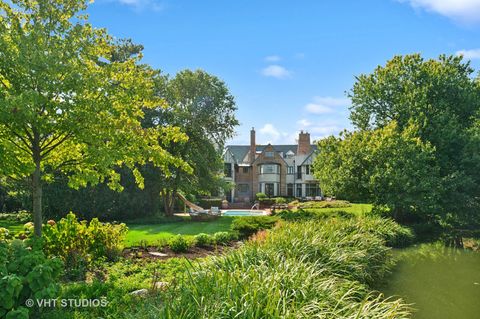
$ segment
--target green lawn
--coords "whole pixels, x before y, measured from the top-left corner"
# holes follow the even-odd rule
[[[15,234],[23,230],[23,226],[25,225],[17,221],[5,220],[0,220],[0,228],[4,228],[8,229],[11,233]]]
[[[199,233],[204,233],[211,234],[222,231],[230,231],[230,226],[234,218],[232,217],[222,217],[211,221],[188,221],[190,220],[183,221],[153,224],[134,224],[126,223],[129,229],[125,241],[126,246],[138,245],[141,241],[145,241],[149,244],[154,245],[166,240],[171,237],[178,234],[185,235],[195,235]]]
[[[353,213],[358,216],[362,216],[366,213],[370,212],[372,209],[373,205],[371,204],[356,204],[352,203],[350,207],[332,208],[309,208],[304,210],[321,211],[327,212],[332,211],[337,211],[341,210],[346,212]]]

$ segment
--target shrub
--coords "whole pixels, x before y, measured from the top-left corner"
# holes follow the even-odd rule
[[[263,230],[272,228],[278,220],[278,218],[273,216],[249,216],[247,217],[236,218],[232,223],[231,227],[232,231],[237,232],[241,238],[247,238],[254,234],[260,230]]]
[[[275,199],[275,203],[278,204],[286,204],[287,202],[288,201],[284,198],[282,197],[278,197],[276,198]]]
[[[212,236],[209,235],[204,233],[200,233],[195,236],[197,246],[201,247],[205,247],[210,245],[213,243],[213,239]]]
[[[273,198],[262,198],[258,200],[262,207],[269,206],[273,205],[275,203],[275,199]]]
[[[206,209],[210,209],[212,207],[221,207],[222,203],[222,199],[218,199],[200,199],[198,200],[199,206],[200,206]]]
[[[267,195],[265,193],[259,192],[260,193],[256,193],[256,199],[259,200],[267,198]]]
[[[95,218],[88,223],[84,221],[79,222],[73,213],[70,213],[54,225],[46,224],[43,228],[44,250],[48,256],[59,256],[65,263],[67,276],[72,279],[81,279],[87,268],[95,262],[105,259],[114,260],[121,252],[124,238],[128,230],[125,224],[114,225],[109,223],[101,223]]]
[[[231,233],[227,232],[216,232],[213,236],[213,242],[218,245],[225,245],[229,243],[230,241],[235,239],[235,235]]]
[[[57,283],[62,271],[62,263],[60,259],[56,258],[48,259],[42,250],[42,243],[39,239],[35,241],[31,240],[25,241],[15,240],[8,243],[4,242],[0,242],[0,318],[23,318],[27,319],[31,313],[36,310],[32,308],[29,309],[24,307],[26,299],[45,299],[56,298],[59,288]]]
[[[177,236],[172,237],[169,242],[169,246],[171,250],[177,253],[186,252],[188,249],[189,245],[187,241],[184,236],[180,235],[175,235]]]
[[[8,229],[1,227],[0,228],[0,242],[7,241],[5,240],[11,239],[12,236],[11,235]]]

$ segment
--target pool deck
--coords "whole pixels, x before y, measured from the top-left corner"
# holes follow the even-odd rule
[[[222,209],[221,212],[221,216],[225,216],[222,214],[226,211],[249,211],[256,212],[261,213],[259,212],[264,212],[263,216],[264,215],[271,215],[271,213],[270,209],[257,210],[245,209]],[[173,215],[181,217],[186,217],[190,216],[190,214],[181,212],[182,213],[176,213]],[[233,215],[232,217],[234,217]]]

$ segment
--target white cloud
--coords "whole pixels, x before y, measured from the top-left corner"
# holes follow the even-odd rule
[[[146,9],[156,11],[160,11],[164,10],[165,6],[165,4],[157,0],[117,0],[119,3],[127,6],[131,7],[137,11],[141,11]]]
[[[467,59],[473,60],[474,59],[480,59],[480,49],[472,49],[468,50],[461,50],[456,52],[456,55],[460,55]]]
[[[290,77],[291,74],[292,73],[282,66],[278,65],[270,65],[261,70],[262,75],[266,76],[267,77],[272,77],[280,79],[284,79]]]
[[[274,126],[273,124],[268,123],[264,125],[259,131],[262,135],[264,135],[262,140],[266,139],[266,143],[274,143],[280,138],[281,134]]]
[[[297,123],[300,127],[301,128],[303,129],[308,127],[312,125],[312,123],[307,119],[302,119],[298,121],[297,122]]]
[[[309,103],[305,106],[305,110],[309,113],[316,114],[323,114],[332,113],[333,111],[333,109],[332,108],[321,104],[315,103]]]
[[[430,12],[434,12],[447,17],[458,22],[468,24],[480,22],[480,0],[397,0],[401,2],[406,2],[416,9],[422,9]]]
[[[273,55],[265,57],[265,61],[270,62],[277,62],[281,60],[281,57],[277,55]]]
[[[305,107],[305,111],[312,114],[326,114],[335,112],[335,107],[344,107],[350,105],[350,100],[346,98],[322,97],[315,97],[311,103],[308,103]]]

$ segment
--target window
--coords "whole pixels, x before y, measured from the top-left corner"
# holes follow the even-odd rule
[[[272,158],[274,157],[274,152],[272,151],[268,151],[266,152],[265,153],[265,157]]]
[[[274,195],[274,184],[272,183],[266,183],[265,186],[265,194],[269,197],[273,197]]]
[[[297,166],[297,179],[302,179],[302,171],[301,166]]]
[[[310,165],[305,165],[305,169],[306,175],[310,175]]]
[[[294,189],[293,184],[289,183],[288,185],[287,183],[287,196],[289,197],[293,197],[294,195]]]
[[[249,167],[243,167],[243,173],[245,174],[249,172]]]
[[[302,197],[302,184],[297,184],[296,187],[296,197]]]
[[[238,184],[237,189],[239,193],[248,193],[249,191],[249,184]]]
[[[294,174],[294,166],[288,166],[287,169],[287,174]]]
[[[262,164],[260,167],[260,174],[278,174],[279,172],[279,165],[277,164]]]
[[[225,163],[224,166],[224,175],[227,177],[232,177],[232,167],[231,163]]]
[[[306,184],[306,196],[309,197],[313,197],[320,196],[320,191],[319,186],[318,184],[310,183],[311,184]]]

